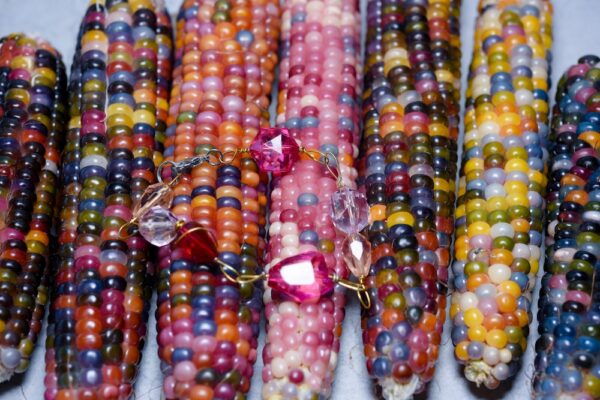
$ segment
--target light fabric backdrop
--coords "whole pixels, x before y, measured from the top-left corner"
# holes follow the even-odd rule
[[[0,0],[0,37],[12,32],[21,31],[46,38],[63,54],[65,63],[70,67],[79,23],[88,4],[88,0]],[[552,70],[552,98],[554,97],[555,85],[561,74],[583,54],[600,54],[600,0],[554,0],[554,40]],[[512,382],[493,391],[478,389],[466,382],[454,360],[452,343],[449,338],[450,325],[446,323],[436,375],[430,385],[427,393],[417,398],[434,400],[503,399],[525,400],[531,397],[530,380],[533,371],[534,345],[537,335],[537,323],[532,326],[527,351],[521,371]],[[344,331],[332,400],[374,400],[371,383],[367,375],[362,349],[359,305],[354,296],[350,296],[344,326]],[[43,398],[44,356],[45,328],[38,341],[31,365],[27,373],[0,385],[0,400],[38,400]],[[154,311],[155,303],[153,299],[147,342],[136,385],[135,400],[157,400],[161,398],[161,384],[162,380],[157,353]],[[463,0],[461,19],[462,43],[463,103],[467,72],[473,45],[473,31],[477,0]],[[257,400],[261,398],[261,375],[262,361],[259,355],[248,400]],[[176,13],[182,0],[166,0],[172,16]],[[262,329],[259,354],[261,354],[265,335]],[[535,316],[537,308],[537,294],[533,300]],[[366,0],[361,0],[361,10],[365,9]]]

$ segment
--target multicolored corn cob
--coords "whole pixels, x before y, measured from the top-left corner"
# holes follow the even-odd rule
[[[28,368],[30,360],[42,323],[47,296],[46,280],[51,252],[55,242],[52,232],[55,216],[54,209],[59,190],[59,179],[60,153],[66,129],[67,115],[66,79],[65,68],[59,53],[47,42],[20,34],[13,34],[0,39],[0,382],[10,379],[14,373],[24,372]]]
[[[453,224],[460,87],[460,44],[458,24],[459,2],[434,1],[429,3],[373,0],[368,3],[365,93],[363,97],[365,134],[363,152],[361,179],[371,210],[371,224],[368,231],[373,251],[373,262],[367,284],[375,304],[363,315],[363,337],[368,371],[372,375],[383,398],[390,399],[406,399],[424,390],[426,383],[432,379],[438,355],[445,315],[448,272]]]
[[[227,153],[249,147],[261,127],[268,126],[269,118],[268,110],[276,62],[280,20],[279,2],[274,0],[220,0],[216,1],[186,0],[178,14],[176,34],[176,59],[164,159],[177,162],[216,150]],[[226,399],[243,398],[249,387],[257,352],[262,292],[256,284],[248,283],[239,286],[229,281],[215,262],[196,262],[195,253],[210,252],[205,242],[192,247],[184,245],[164,246],[160,249],[160,283],[157,314],[159,351],[165,376],[164,391],[167,399]],[[217,258],[242,274],[258,274],[262,271],[261,260],[264,249],[267,177],[259,172],[255,161],[245,153],[229,162],[212,165],[204,163],[182,174],[173,191],[172,214],[181,221],[192,222],[215,234]]]
[[[536,344],[536,372],[533,384],[535,399],[566,399],[589,400],[600,398],[600,280],[598,276],[600,268],[600,152],[600,58],[596,56],[584,56],[564,74],[558,84],[548,148],[550,153],[547,210],[546,263],[539,300],[538,329],[540,336]]]
[[[493,389],[519,371],[529,332],[531,297],[539,265],[545,190],[547,151],[542,147],[547,136],[549,70],[551,39],[552,9],[549,1],[507,1],[481,0],[475,31],[473,59],[470,70],[466,104],[464,147],[456,215],[456,237],[452,302],[450,314],[453,321],[452,337],[456,357],[464,367],[466,379]]]
[[[171,21],[171,17],[166,7],[160,6],[155,9],[156,15],[156,37],[157,51],[156,66],[157,70],[156,85],[156,113],[155,136],[155,146],[156,150],[154,154],[155,165],[159,165],[163,160],[164,145],[166,138],[167,121],[169,110],[169,98],[171,86],[173,63],[173,53],[174,49],[173,36],[173,31]]]
[[[55,273],[47,341],[45,391],[45,399],[125,399],[131,396],[145,338],[153,269],[149,245],[139,236],[122,231],[144,191],[155,179],[155,161],[161,160],[155,153],[159,148],[154,133],[163,129],[166,110],[166,77],[170,72],[170,41],[167,12],[149,0],[91,0],[81,25],[71,76],[70,113],[71,117],[64,155],[63,172],[64,192],[59,233],[60,263]]]
[[[298,143],[309,151],[321,152],[320,161],[311,159],[305,153],[288,174],[276,178],[272,193],[267,264],[266,271],[272,271],[278,262],[293,256],[303,257],[317,254],[324,257],[324,270],[343,278],[348,276],[342,244],[346,236],[335,229],[332,219],[332,196],[337,189],[336,178],[323,164],[325,153],[334,154],[337,160],[336,170],[346,187],[356,187],[354,161],[358,154],[359,120],[357,98],[359,94],[360,54],[360,21],[357,1],[352,0],[296,0],[284,4],[282,32],[282,60],[280,65],[279,94],[277,125],[286,129]],[[285,297],[270,288],[266,288],[264,296],[266,317],[268,322],[266,342],[263,354],[264,364],[262,398],[267,399],[295,398],[299,399],[330,398],[340,344],[341,326],[344,316],[345,295],[342,287],[337,287],[333,292],[313,302],[298,302]]]

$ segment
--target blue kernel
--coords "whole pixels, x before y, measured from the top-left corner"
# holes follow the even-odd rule
[[[410,348],[404,343],[398,343],[391,348],[390,355],[391,358],[393,362],[399,361],[403,361],[408,360],[408,358],[410,354]]]
[[[298,197],[297,202],[299,206],[307,206],[314,205],[318,204],[318,196],[312,193],[303,193],[299,196]]]
[[[315,231],[311,230],[306,230],[302,232],[301,232],[299,236],[299,239],[300,243],[307,244],[314,244],[318,242],[318,235]]]
[[[183,361],[187,361],[192,359],[193,353],[191,349],[187,348],[175,348],[172,353],[172,361],[175,363]]]
[[[374,375],[381,378],[389,376],[391,373],[392,366],[391,362],[388,358],[384,357],[379,357],[374,360],[373,365],[373,371]]]
[[[375,342],[375,347],[378,352],[381,353],[385,352],[385,347],[389,346],[392,342],[393,341],[392,337],[390,333],[386,331],[383,331],[377,335]]]

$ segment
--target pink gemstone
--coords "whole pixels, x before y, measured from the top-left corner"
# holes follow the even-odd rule
[[[342,254],[347,267],[353,275],[359,278],[367,276],[369,272],[371,263],[371,247],[370,243],[362,234],[354,233],[345,238],[342,244]]]
[[[330,293],[333,289],[335,284],[329,273],[325,260],[322,254],[318,252],[312,251],[285,258],[270,269],[267,284],[276,292],[284,298],[300,303],[315,303],[322,297]]]
[[[369,216],[369,206],[365,195],[359,191],[346,187],[344,187],[333,193],[331,198],[332,210],[332,221],[337,229],[347,234],[357,233],[364,229],[368,224]]]
[[[250,154],[257,163],[259,168],[264,172],[271,172],[276,175],[280,175],[289,172],[294,164],[299,158],[299,147],[297,143],[285,128],[260,128],[260,130],[250,147]]]

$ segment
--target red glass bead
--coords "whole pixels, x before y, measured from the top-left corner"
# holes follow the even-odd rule
[[[284,259],[272,267],[269,273],[267,284],[281,296],[299,303],[316,303],[319,299],[332,291],[335,284],[329,273],[324,257],[321,253],[312,251],[289,257]]]
[[[289,172],[294,164],[299,158],[299,147],[294,138],[290,135],[288,130],[284,128],[261,128],[258,134],[252,143],[249,150],[251,155],[257,163],[259,168],[264,172],[271,172],[276,175],[280,175]]]
[[[200,264],[204,264],[212,262],[218,256],[217,243],[214,233],[194,221],[191,221],[184,224],[179,230],[178,238],[172,245],[172,249],[181,252],[182,257],[195,263]]]

